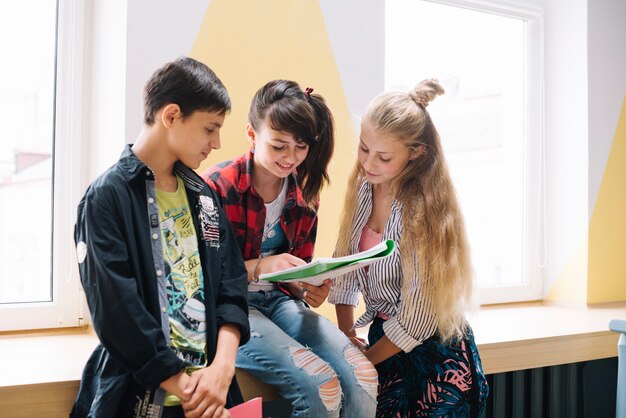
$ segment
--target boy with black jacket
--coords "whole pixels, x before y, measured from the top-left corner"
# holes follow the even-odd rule
[[[74,236],[81,279],[91,314],[94,328],[101,342],[86,365],[71,417],[229,417],[226,407],[242,401],[234,376],[236,349],[249,339],[246,269],[227,220],[219,204],[219,198],[194,171],[212,150],[220,147],[219,131],[230,108],[230,99],[221,81],[207,66],[191,58],[180,58],[157,70],[146,84],[144,126],[135,143],[126,147],[118,162],[92,183],[79,204]]]

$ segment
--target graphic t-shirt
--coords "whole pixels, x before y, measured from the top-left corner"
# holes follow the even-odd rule
[[[177,177],[178,185],[176,192],[166,192],[157,189],[156,195],[158,204],[165,265],[166,286],[169,305],[168,310],[170,329],[170,347],[179,357],[190,365],[201,366],[206,366],[206,322],[204,300],[204,284],[200,260],[196,233],[190,211],[184,185],[181,178]]]

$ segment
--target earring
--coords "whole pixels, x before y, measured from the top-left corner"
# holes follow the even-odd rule
[[[255,150],[254,146],[251,150],[251,153],[254,154],[255,154]]]

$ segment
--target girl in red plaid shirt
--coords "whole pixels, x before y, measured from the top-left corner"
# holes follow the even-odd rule
[[[262,381],[276,387],[282,397],[291,402],[293,417],[374,417],[376,408],[377,374],[375,368],[336,326],[311,310],[309,306],[318,307],[328,296],[330,281],[319,287],[303,284],[276,285],[259,281],[258,275],[308,263],[312,259],[316,235],[320,191],[328,181],[327,169],[334,147],[334,125],[331,113],[322,97],[309,88],[303,90],[294,81],[274,80],[259,88],[252,101],[246,133],[251,145],[249,152],[236,159],[216,165],[203,174],[203,178],[221,194],[222,203],[243,255],[248,273],[248,299],[250,310],[251,340],[238,350],[237,367],[246,370]]]

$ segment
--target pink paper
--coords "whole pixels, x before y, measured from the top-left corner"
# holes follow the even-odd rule
[[[262,397],[257,397],[229,409],[232,418],[262,418]]]

